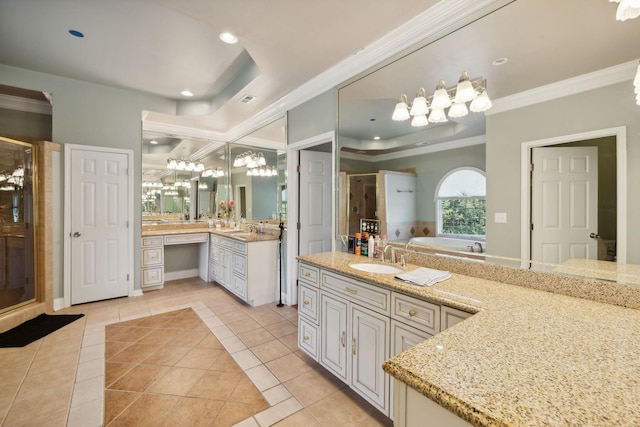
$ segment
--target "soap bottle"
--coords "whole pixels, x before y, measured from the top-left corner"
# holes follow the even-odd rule
[[[372,258],[375,257],[376,257],[376,251],[375,240],[373,236],[374,235],[370,235],[368,239],[368,256]]]
[[[263,225],[262,221],[260,221],[258,227],[258,233],[263,233]]]
[[[369,236],[368,232],[363,232],[362,242],[361,249],[361,254],[364,256],[369,256],[368,240]]]
[[[375,235],[374,246],[374,257],[379,259],[380,257],[381,259],[382,252],[384,248],[381,244],[381,240],[379,235]]]
[[[361,236],[362,238],[361,233],[356,233],[355,236],[355,255],[361,255],[362,241]]]

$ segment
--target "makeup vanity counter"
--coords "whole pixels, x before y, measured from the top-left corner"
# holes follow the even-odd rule
[[[301,262],[400,293],[476,314],[385,361],[382,368],[396,379],[395,426],[424,425],[438,411],[444,412],[444,417],[430,425],[525,426],[554,425],[572,425],[607,426],[640,425],[640,356],[640,310],[455,273],[455,267],[450,279],[430,287],[415,286],[395,279],[393,274],[366,273],[349,267],[350,263],[377,261],[359,256],[338,252],[299,256]],[[549,282],[530,286],[544,286],[551,290],[557,281],[560,288],[566,285],[561,277],[537,273],[531,275],[531,280]],[[412,258],[404,269],[408,271],[419,267]],[[418,262],[422,266],[444,269],[428,262]],[[638,292],[629,304],[637,306]]]

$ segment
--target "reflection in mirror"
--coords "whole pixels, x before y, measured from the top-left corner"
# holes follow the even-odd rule
[[[376,173],[382,170],[413,171],[417,174],[417,217],[415,226],[401,240],[422,236],[437,236],[439,213],[435,198],[438,184],[447,173],[459,167],[476,168],[486,173],[486,238],[490,255],[497,260],[508,259],[532,269],[548,269],[592,277],[608,276],[608,271],[633,267],[618,264],[620,260],[640,265],[640,245],[627,231],[625,216],[632,218],[640,212],[640,197],[626,182],[638,181],[638,138],[640,123],[632,82],[637,65],[637,51],[629,41],[640,37],[640,27],[615,22],[609,2],[590,2],[588,6],[578,0],[567,0],[550,15],[544,9],[552,4],[548,0],[537,2],[510,2],[475,21],[404,53],[376,70],[369,70],[339,89],[339,118],[338,141],[340,148],[339,170],[345,174]],[[576,209],[571,220],[593,218],[595,225],[586,226],[584,236],[594,248],[587,249],[587,242],[565,254],[549,251],[535,255],[536,240],[531,229],[540,231],[541,223],[533,217],[540,205],[525,193],[526,164],[521,151],[526,144],[537,141],[548,141],[543,145],[569,147],[597,146],[597,192],[589,201],[596,201],[594,215]],[[417,89],[424,86],[428,97],[442,78],[449,86],[458,79],[463,66],[470,75],[484,77],[494,106],[491,110],[420,127],[412,127],[409,121],[392,121],[391,116],[401,94],[405,92],[410,100]],[[345,199],[340,206],[338,231],[348,233],[348,204]],[[576,10],[585,8],[589,10],[581,18],[581,25],[566,27]],[[523,247],[538,261],[522,260]],[[529,35],[537,32],[545,27],[545,37],[532,39]],[[515,27],[520,29],[509,37],[503,35]],[[619,283],[633,282],[618,275]],[[570,138],[575,135],[590,135],[585,138]],[[564,234],[559,227],[555,234]]]
[[[277,224],[282,220],[286,220],[287,208],[286,155],[284,151],[286,144],[285,117],[276,120],[229,145],[229,165],[231,173],[230,186],[230,197],[229,201],[233,200],[234,207],[232,215],[235,220],[258,221],[269,222]]]
[[[142,142],[142,208],[143,224],[160,221],[192,221],[216,215],[215,201],[226,185],[218,185],[226,179],[226,165],[225,144],[205,139],[191,138],[145,131]],[[198,196],[202,196],[205,200],[201,203]]]

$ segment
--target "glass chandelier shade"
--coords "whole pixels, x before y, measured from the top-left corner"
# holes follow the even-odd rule
[[[449,110],[449,117],[454,118],[458,118],[463,117],[467,115],[469,111],[465,103],[460,103],[454,102]]]
[[[446,108],[450,107],[452,103],[446,88],[444,80],[440,80],[440,81],[434,93],[433,98],[431,104],[431,108],[439,109],[443,110]]]
[[[397,121],[402,121],[406,120],[410,118],[409,109],[407,102],[407,98],[405,94],[402,94],[395,108],[392,116],[392,120]]]
[[[456,89],[456,93],[455,97],[454,102],[459,104],[467,102],[473,100],[477,95],[475,90],[472,84],[466,71],[463,72],[460,78]]]
[[[426,115],[417,115],[415,116],[414,116],[411,122],[411,126],[416,127],[422,127],[428,125],[428,120]]]
[[[610,2],[614,2],[619,3],[616,13],[616,19],[620,21],[637,18],[640,14],[640,0],[610,0]]]
[[[470,111],[475,112],[483,112],[489,110],[492,106],[491,100],[489,98],[485,90],[472,101],[469,107]]]
[[[431,113],[428,118],[431,123],[440,123],[447,122],[448,120],[446,115],[443,109],[432,109]]]
[[[428,112],[428,107],[426,98],[426,94],[424,88],[420,88],[416,97],[413,102],[410,112],[410,115],[413,116],[426,115]]]

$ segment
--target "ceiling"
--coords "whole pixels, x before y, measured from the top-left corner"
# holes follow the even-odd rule
[[[389,120],[399,94],[406,93],[410,100],[420,86],[431,93],[440,79],[453,86],[464,69],[473,77],[482,76],[488,80],[488,93],[494,101],[550,83],[639,59],[636,40],[640,40],[640,19],[622,22],[614,20],[617,3],[601,0],[403,0],[402,5],[386,0],[329,0],[321,2],[245,0],[232,2],[220,0],[0,0],[0,63],[41,72],[157,95],[176,101],[176,114],[148,113],[146,121],[227,134],[262,115],[260,125],[268,123],[305,99],[294,98],[293,93],[317,94],[340,85],[340,132],[361,144],[352,150],[379,154],[412,148],[417,143],[432,144],[484,134],[484,114],[476,113],[447,124],[418,129]],[[207,140],[192,139],[181,145],[167,137],[169,146],[180,150],[180,157],[189,157],[202,148]],[[217,36],[223,31],[232,31],[240,40],[235,46],[222,43]],[[506,56],[509,62],[499,67],[491,66],[492,60]],[[382,60],[388,65],[372,74],[371,67]],[[70,29],[84,32],[84,39],[70,36]],[[186,99],[179,94],[185,88],[196,95]],[[251,103],[238,102],[247,95],[257,97]],[[381,136],[382,142],[372,140],[373,136]],[[275,134],[281,135],[279,121]]]

